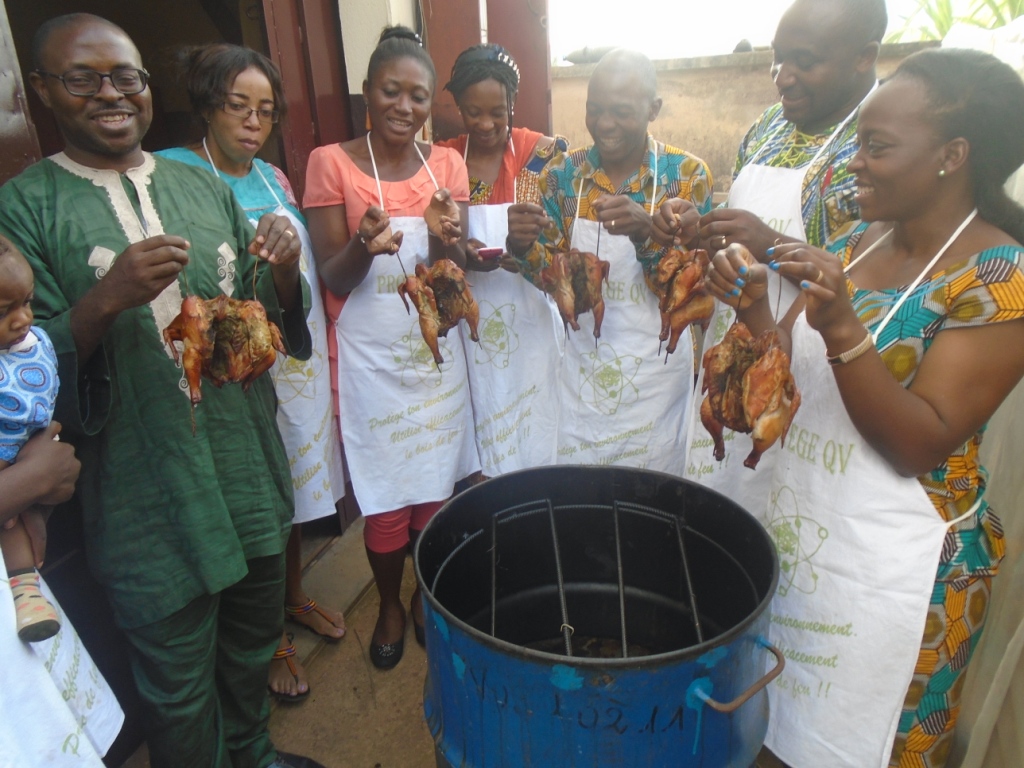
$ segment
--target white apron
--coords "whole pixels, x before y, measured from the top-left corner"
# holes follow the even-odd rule
[[[578,219],[578,208],[570,242],[573,248],[597,254],[599,258],[610,262],[609,284],[603,286],[605,313],[599,340],[593,339],[594,316],[591,311],[579,317],[580,331],[569,331],[561,374],[561,413],[558,444],[558,463],[611,465],[644,468],[681,476],[684,468],[686,424],[693,383],[693,348],[687,333],[674,354],[666,356],[659,338],[661,319],[658,300],[646,285],[633,243],[627,236],[607,234],[598,222]],[[652,201],[656,199],[656,189],[652,191]]]
[[[289,463],[294,495],[293,523],[300,523],[334,514],[336,501],[344,496],[345,485],[340,446],[334,421],[327,340],[327,323],[312,255],[312,246],[305,224],[285,206],[256,163],[252,165],[276,203],[274,214],[288,216],[301,240],[300,270],[310,289],[311,304],[307,322],[312,344],[310,360],[302,361],[280,354],[270,370],[278,400],[276,419]],[[267,208],[244,209],[249,222],[256,228],[259,217],[254,214]],[[203,147],[212,170],[220,177],[204,137]]]
[[[416,263],[428,264],[428,231],[423,217],[392,217],[390,227],[405,234],[398,256],[376,255],[364,280],[349,294],[337,322],[339,394],[343,443],[355,494],[364,516],[397,510],[408,505],[442,500],[450,496],[456,481],[479,470],[466,369],[466,359],[459,333],[454,328],[437,340],[444,360],[439,371],[420,331],[417,312],[411,301],[408,312],[396,290],[405,280],[402,264],[411,276]],[[385,207],[378,180],[380,204]]]
[[[720,462],[713,457],[714,441],[701,422],[699,412],[703,398],[704,371],[701,365],[689,424],[688,457],[685,476],[726,494],[750,512],[759,513],[765,508],[773,469],[781,449],[778,443],[762,454],[755,470],[744,467],[743,462],[753,446],[748,436],[724,427],[723,433],[726,449],[725,458]],[[770,167],[756,164],[757,156],[741,169],[730,190],[728,207],[752,212],[774,230],[806,243],[801,201],[805,175],[815,166],[856,113],[855,109],[833,132],[808,165],[793,169]],[[769,269],[767,295],[774,318],[783,318],[799,293],[799,288]],[[732,307],[716,301],[714,314],[703,347],[704,351],[721,342],[736,316]]]
[[[558,416],[559,412],[556,381],[561,362],[564,334],[561,321],[553,302],[543,293],[517,275],[499,269],[489,272],[471,272],[466,274],[480,310],[479,343],[470,341],[468,329],[462,322],[459,327],[466,353],[475,425],[476,442],[484,475],[490,477],[525,468],[552,465],[556,459]],[[468,235],[489,245],[505,243],[508,225],[508,204],[469,206]]]
[[[7,578],[0,578],[0,652],[5,670],[0,695],[0,767],[7,768],[26,766],[52,766],[56,768],[103,768],[102,757],[116,738],[124,721],[124,715],[114,695],[92,660],[66,615],[41,578],[40,587],[60,615],[61,629],[53,638],[37,643],[24,643],[18,639],[13,598]],[[7,573],[0,554],[0,571]]]
[[[865,441],[850,420],[826,357],[826,344],[801,313],[794,324],[792,370],[803,398],[772,479],[768,508],[756,510],[776,545],[781,565],[780,581],[772,606],[770,641],[784,652],[787,662],[784,673],[769,687],[770,721],[765,744],[792,768],[882,768],[887,767],[901,711],[919,653],[946,529],[977,513],[977,505],[956,521],[944,522],[916,478],[903,478]],[[901,303],[896,304],[873,334],[876,340]]]

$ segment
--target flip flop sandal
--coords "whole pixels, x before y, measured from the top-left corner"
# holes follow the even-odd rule
[[[273,653],[272,661],[284,660],[288,670],[298,685],[299,679],[296,666],[292,658],[298,653],[291,642],[293,635],[288,635],[289,644],[284,648],[279,648]],[[290,694],[276,691],[268,685],[268,690],[271,696],[280,702],[291,703],[298,703],[303,701],[309,696],[311,689],[307,686],[306,691],[294,694]]]
[[[297,621],[295,617],[307,614],[314,611],[320,615],[329,625],[334,626],[333,619],[329,614],[319,607],[313,599],[309,599],[304,605],[298,606],[284,605],[286,616],[295,623],[305,627],[319,636],[330,642],[337,642],[344,638],[347,633],[347,628],[340,637],[336,637],[318,632],[307,624]]]

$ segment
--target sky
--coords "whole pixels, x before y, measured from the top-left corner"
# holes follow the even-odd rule
[[[730,53],[741,39],[747,39],[755,46],[769,45],[780,17],[793,0],[548,0],[548,20],[552,58],[558,63],[567,54],[580,48],[618,45],[643,51],[652,59],[679,58]],[[887,0],[890,33],[903,26],[903,18],[912,14],[918,6],[917,0]],[[965,12],[971,0],[954,0],[954,7]]]

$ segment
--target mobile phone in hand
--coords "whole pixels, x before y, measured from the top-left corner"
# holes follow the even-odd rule
[[[504,248],[498,247],[486,247],[484,248],[478,249],[477,253],[479,258],[484,259],[498,259],[504,252]]]

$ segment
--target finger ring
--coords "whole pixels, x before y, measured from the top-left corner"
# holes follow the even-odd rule
[[[615,220],[611,220],[609,224],[609,229],[615,227]]]
[[[820,283],[824,276],[823,272],[819,267],[817,276],[814,282],[819,283]]]
[[[289,237],[295,236],[293,232],[289,230],[283,230],[285,231],[281,234],[287,235]]]
[[[726,236],[719,236],[719,240],[721,245],[721,248],[725,248],[727,244],[727,240]]]

